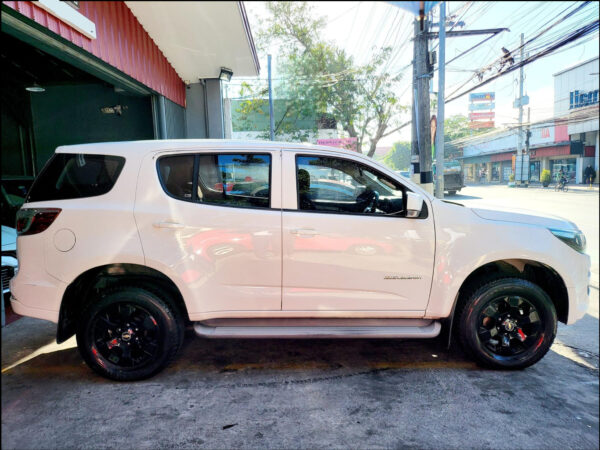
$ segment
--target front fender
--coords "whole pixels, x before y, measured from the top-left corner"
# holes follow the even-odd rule
[[[585,273],[585,256],[577,253],[558,239],[548,230],[537,225],[495,221],[482,219],[468,208],[436,201],[434,211],[436,230],[436,253],[431,293],[426,312],[426,318],[449,317],[459,291],[467,277],[480,267],[492,262],[510,260],[530,260],[549,266],[561,276],[568,290],[580,283],[581,272]]]

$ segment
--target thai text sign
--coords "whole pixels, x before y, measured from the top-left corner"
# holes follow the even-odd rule
[[[341,148],[350,149],[348,150],[358,151],[358,143],[356,137],[351,137],[349,138],[322,139],[317,139],[317,144],[327,146]]]
[[[486,119],[491,119],[495,118],[495,112],[491,111],[493,112],[484,112],[470,113],[469,115],[469,119],[473,120]]]
[[[470,122],[469,124],[469,128],[473,129],[488,128],[493,128],[495,124],[494,125],[494,121],[488,121],[484,122]]]

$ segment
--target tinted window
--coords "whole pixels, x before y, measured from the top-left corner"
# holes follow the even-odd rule
[[[268,208],[270,204],[270,175],[271,159],[270,155],[256,154],[200,154],[196,156],[192,155],[173,156],[160,158],[159,163],[159,171],[164,188],[171,196],[184,200],[228,206],[255,207]],[[196,167],[198,176],[194,187],[194,171]]]
[[[349,160],[325,157],[296,156],[297,178],[298,209],[303,210],[324,211],[341,213],[393,215],[401,215],[404,211],[404,188],[393,180],[377,172],[366,166]]]
[[[35,181],[28,195],[27,202],[71,199],[103,195],[112,189],[125,163],[125,158],[117,156],[78,154],[68,154],[58,153],[51,158]]]
[[[194,155],[183,155],[181,156],[172,156],[164,157],[159,160],[159,169],[164,188],[170,195],[176,198],[191,201],[192,199],[193,185]]]
[[[270,204],[270,168],[271,160],[270,155],[248,154],[222,154],[218,155],[199,155],[197,196],[199,202],[218,204],[226,206],[259,207],[269,208]]]

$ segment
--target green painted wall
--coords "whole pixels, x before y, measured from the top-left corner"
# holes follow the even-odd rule
[[[31,106],[37,170],[40,170],[58,146],[85,143],[153,139],[154,137],[150,97],[128,96],[116,93],[113,88],[102,84],[82,84],[78,85],[47,86],[45,92],[31,95]],[[121,105],[127,108],[123,110],[122,115],[101,113],[101,108],[114,106]]]

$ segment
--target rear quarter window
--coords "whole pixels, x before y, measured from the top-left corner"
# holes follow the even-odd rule
[[[125,163],[125,158],[117,156],[81,154],[69,154],[57,153],[51,158],[33,184],[27,197],[27,202],[73,199],[98,196],[108,193],[112,188],[118,178]]]

